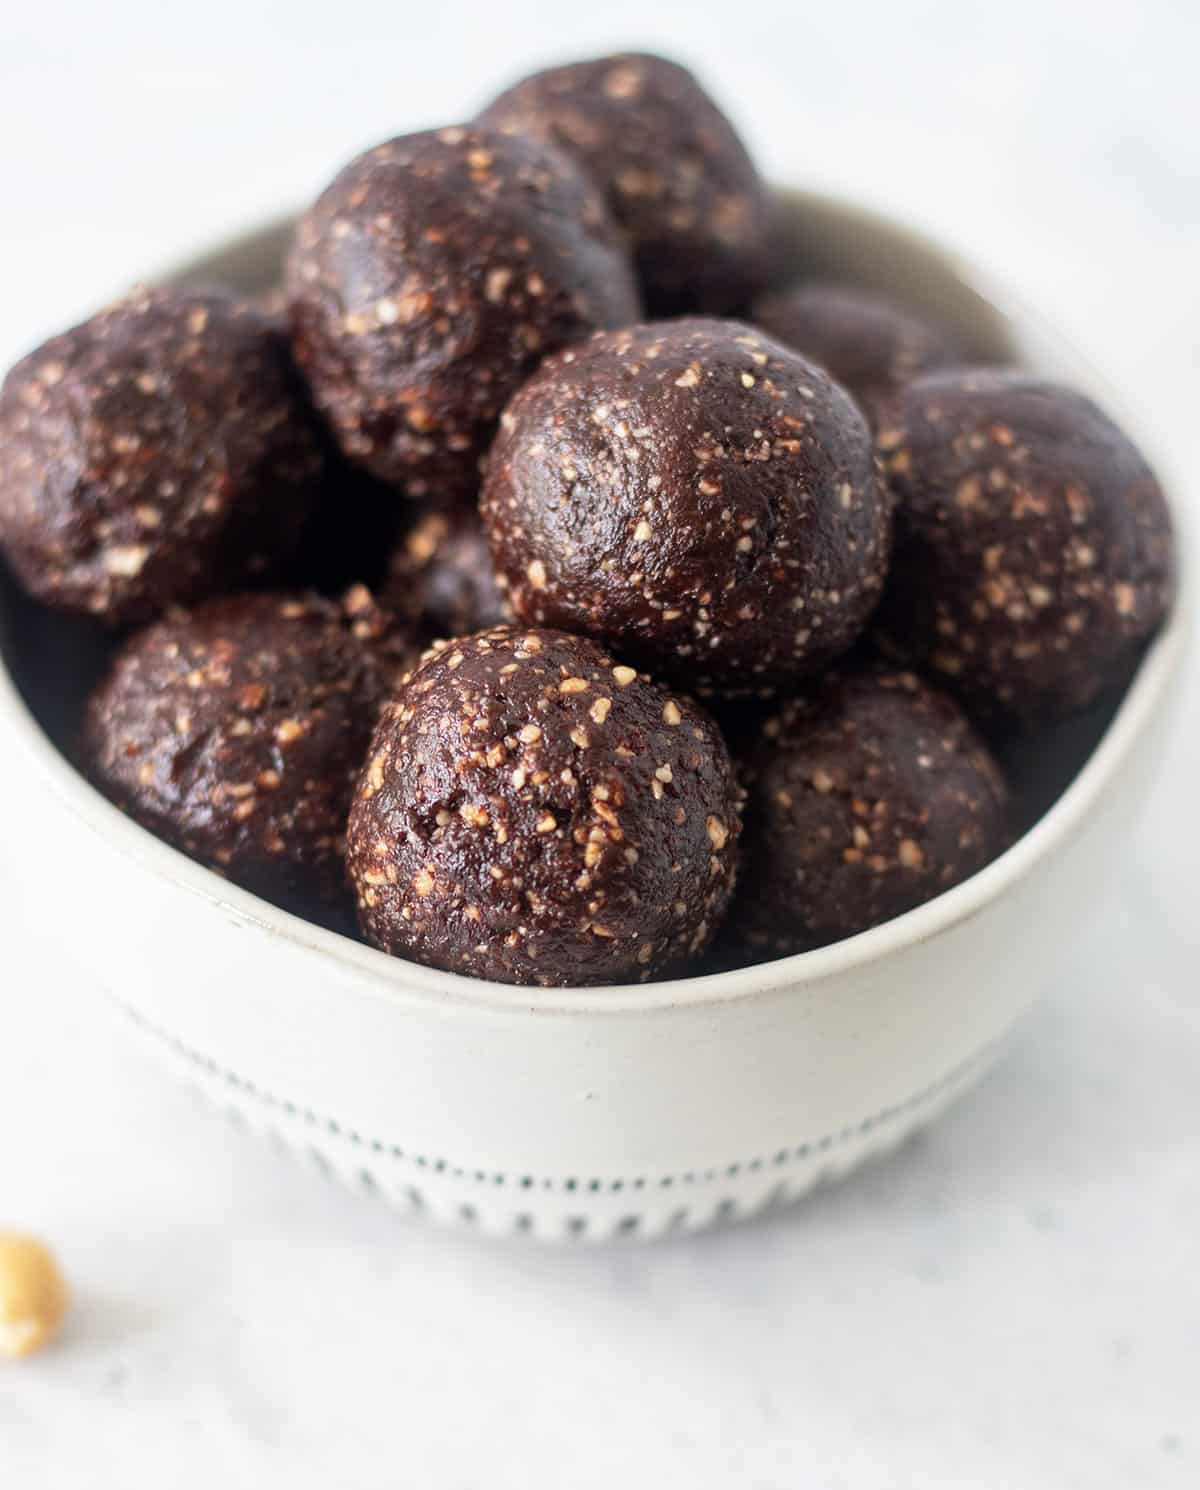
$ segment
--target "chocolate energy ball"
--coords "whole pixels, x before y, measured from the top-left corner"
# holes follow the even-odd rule
[[[910,385],[878,442],[897,501],[897,551],[879,626],[880,641],[891,655],[931,669],[951,684],[978,718],[1028,726],[1071,714],[1126,677],[1168,607],[1172,589],[1172,532],[1168,508],[1156,478],[1135,446],[1092,401],[1069,389],[1016,370],[961,370],[929,374]]]
[[[488,544],[476,507],[458,506],[426,513],[407,532],[393,551],[380,597],[383,604],[411,621],[431,639],[455,637],[494,627],[512,619],[506,596],[496,577]]]
[[[874,429],[883,424],[901,389],[921,373],[962,363],[964,356],[949,334],[883,295],[843,285],[812,282],[769,296],[756,303],[751,319],[772,336],[824,367],[857,401]]]
[[[627,253],[599,195],[569,158],[552,147],[475,128],[450,128],[393,139],[360,156],[344,169],[299,223],[286,268],[295,349],[317,401],[346,455],[383,480],[403,485],[408,494],[445,501],[474,499],[479,463],[506,400],[547,353],[594,330],[636,320],[640,305]]]
[[[128,639],[87,706],[83,737],[84,762],[100,789],[149,830],[249,889],[297,909],[307,908],[308,897],[333,898],[344,885],[342,838],[353,785],[382,702],[416,655],[362,589],[350,591],[341,605],[309,594],[261,594],[212,600],[190,612],[174,613]]]
[[[123,300],[40,347],[12,369],[0,391],[0,543],[24,588],[43,603],[117,624],[146,620],[174,603],[190,602],[277,571],[296,545],[317,499],[322,460],[318,437],[280,325],[253,306],[219,293],[138,289]]]
[[[567,986],[645,980],[675,969],[705,949],[725,911],[735,877],[740,798],[728,752],[712,720],[687,699],[667,692],[587,639],[550,631],[502,627],[432,651],[383,713],[360,779],[350,817],[346,860],[358,894],[362,928],[376,946],[433,966],[509,983]]]
[[[767,282],[771,261],[772,199],[732,125],[687,70],[657,56],[625,54],[555,68],[530,76],[499,96],[480,117],[482,122],[507,133],[549,140],[571,154],[604,191],[614,216],[630,238],[649,313],[658,317],[694,312],[721,314],[743,309]]]
[[[743,775],[748,791],[743,842],[742,893],[732,910],[724,945],[742,959],[761,960],[807,950],[867,930],[935,897],[980,869],[1007,845],[1006,788],[999,769],[956,705],[908,671],[870,670],[831,672],[806,696],[789,701],[768,722],[746,761]]]
[[[891,513],[863,417],[847,394],[814,365],[743,324],[696,318],[603,333],[546,361],[507,408],[488,465],[481,510],[515,612],[522,620],[605,637],[640,664],[678,680],[691,692],[731,695],[772,692],[822,668],[855,640],[877,601],[888,565]]]

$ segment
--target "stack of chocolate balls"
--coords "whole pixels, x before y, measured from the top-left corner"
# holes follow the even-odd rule
[[[547,986],[617,983],[740,964],[814,948],[871,928],[945,891],[984,866],[1011,841],[1011,798],[992,748],[1060,721],[1126,681],[1171,600],[1171,525],[1161,490],[1136,448],[1089,399],[1020,370],[975,367],[949,330],[860,288],[804,279],[804,264],[781,264],[775,203],[730,124],[687,71],[659,58],[630,54],[551,69],[516,84],[471,122],[390,140],[349,163],[297,223],[280,293],[265,302],[181,289],[141,290],[39,348],[10,373],[0,396],[0,543],[16,578],[35,599],[111,628],[116,653],[82,720],[82,757],[97,786],[147,828],[239,884],[309,915],[353,897],[363,935],[386,952],[471,976]]]

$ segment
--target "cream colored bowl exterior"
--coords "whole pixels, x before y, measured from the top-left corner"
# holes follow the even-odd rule
[[[71,899],[71,929],[112,999],[157,1049],[227,1109],[338,1175],[436,1220],[552,1239],[650,1237],[747,1216],[798,1197],[821,1178],[842,1173],[923,1125],[993,1061],[1032,1000],[1053,976],[1059,951],[1096,895],[1149,780],[1187,634],[1190,595],[1185,592],[1094,755],[1054,808],[1001,859],[958,889],[888,925],[834,947],[740,972],[641,987],[544,992],[479,983],[405,964],[298,920],[232,887],[143,832],[94,792],[45,738],[0,667],[0,730],[26,752],[44,834],[22,847],[33,873],[54,886],[67,856],[73,885],[91,889]],[[951,317],[985,354],[1011,338],[1030,363],[1089,382],[1020,324],[1001,319],[948,257],[904,230],[821,197],[788,197],[809,263],[903,292]],[[275,227],[209,257],[194,272],[257,288],[267,280],[281,237]]]

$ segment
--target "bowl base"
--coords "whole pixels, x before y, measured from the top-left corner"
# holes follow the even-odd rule
[[[152,1024],[144,1015],[108,990],[112,1007],[154,1053],[242,1131],[268,1140],[277,1149],[351,1189],[380,1198],[400,1214],[499,1238],[512,1237],[555,1243],[650,1241],[711,1230],[759,1218],[796,1202],[820,1186],[838,1181],[867,1161],[886,1156],[935,1119],[991,1069],[1013,1042],[1012,1030],[911,1096],[827,1134],[820,1134],[766,1156],[756,1156],[711,1168],[628,1180],[504,1175],[411,1154],[397,1141],[352,1130],[332,1118],[264,1089]]]

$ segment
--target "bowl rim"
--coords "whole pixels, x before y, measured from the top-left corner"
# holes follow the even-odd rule
[[[1190,520],[1182,502],[1171,500],[1176,535],[1175,590],[1170,611],[1143,656],[1109,724],[1081,769],[1053,804],[1003,854],[961,884],[882,925],[821,948],[733,970],[641,984],[543,988],[482,980],[397,958],[286,911],[233,884],[150,833],[108,801],[70,762],[33,716],[0,654],[0,726],[36,767],[61,805],[123,855],[220,911],[354,971],[360,989],[388,1001],[438,1008],[459,1007],[502,1013],[582,1015],[663,1011],[736,1002],[819,985],[942,935],[975,916],[1024,877],[1079,827],[1155,718],[1184,662],[1196,599],[1196,565],[1191,549]],[[907,223],[834,194],[783,187],[793,198],[803,198],[907,240],[920,252],[936,257],[960,286],[980,298],[1004,328],[1014,331],[1035,319],[953,251]],[[287,219],[278,215],[213,247],[208,253],[231,252],[279,229]],[[145,278],[155,283],[178,278],[191,269],[191,262]],[[1154,459],[1169,493],[1179,487]]]

